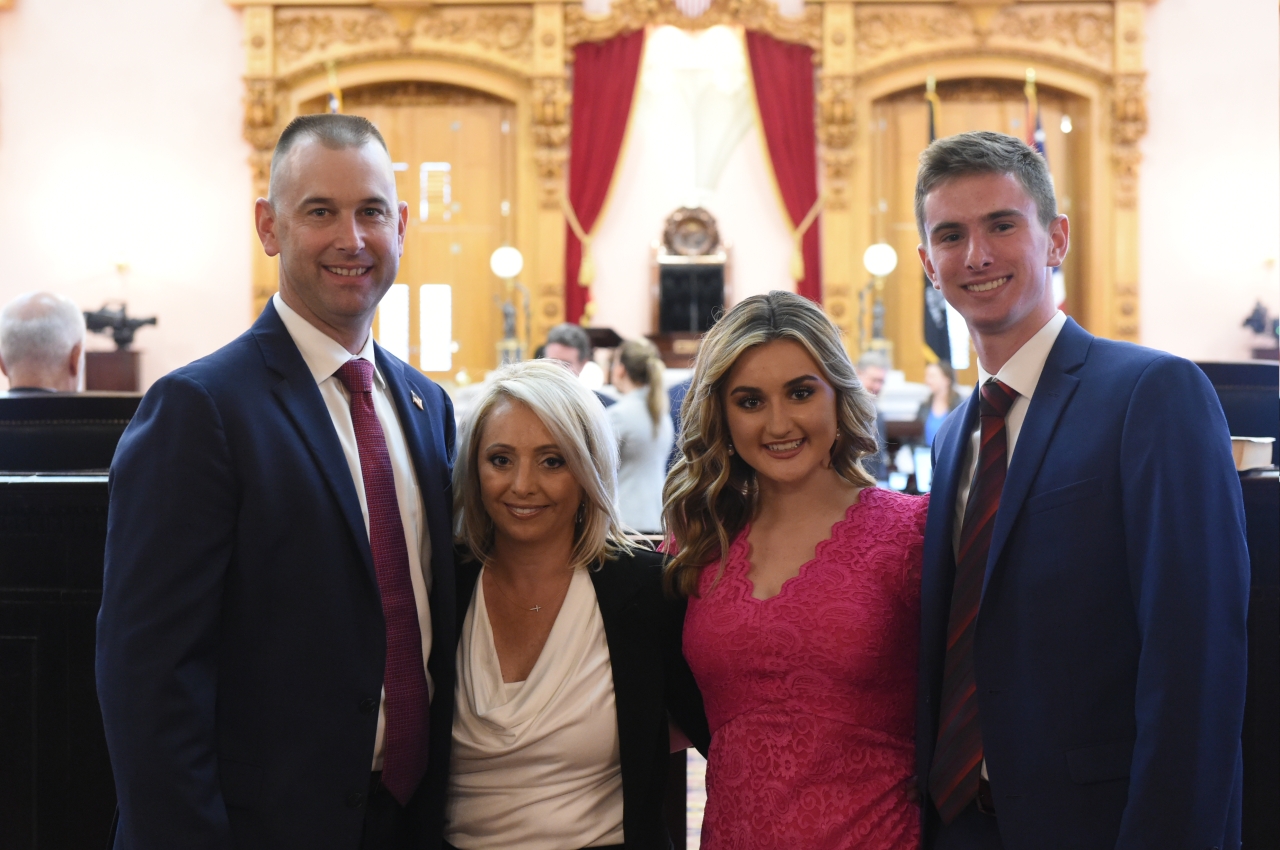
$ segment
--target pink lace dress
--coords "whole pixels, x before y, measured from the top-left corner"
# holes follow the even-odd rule
[[[869,487],[816,549],[815,556],[769,600],[754,599],[749,578],[748,526],[732,544],[723,576],[714,589],[715,565],[702,571],[699,598],[690,598],[684,628],[684,653],[701,689],[712,734],[707,773],[707,798],[702,835],[702,850],[749,848],[903,850],[919,847],[919,805],[913,801],[915,699],[919,634],[919,587],[926,499]]]

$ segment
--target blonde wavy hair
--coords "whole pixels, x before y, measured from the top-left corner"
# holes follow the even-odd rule
[[[860,486],[874,486],[874,478],[862,467],[862,458],[877,452],[874,403],[858,378],[842,344],[840,332],[816,303],[790,292],[774,291],[746,298],[720,319],[705,336],[696,359],[692,383],[683,403],[677,458],[664,487],[664,517],[669,548],[675,553],[665,572],[669,588],[680,595],[695,595],[702,570],[717,560],[721,574],[731,541],[753,517],[759,499],[754,470],[738,456],[729,454],[730,437],[722,385],[740,356],[749,349],[778,340],[793,340],[805,348],[835,391],[838,437],[831,451],[831,466],[843,479]]]
[[[546,427],[564,457],[568,469],[585,493],[576,527],[570,566],[575,569],[595,565],[606,559],[632,550],[617,508],[617,473],[619,462],[617,441],[598,399],[560,362],[536,360],[506,366],[497,371],[460,432],[453,478],[455,538],[480,562],[487,565],[491,561],[495,535],[493,522],[484,506],[480,489],[478,466],[480,438],[489,417],[502,400],[525,404]]]

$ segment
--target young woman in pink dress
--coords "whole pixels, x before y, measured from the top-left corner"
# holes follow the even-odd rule
[[[681,454],[665,485],[666,522],[675,555],[667,574],[673,588],[690,597],[684,627],[684,652],[702,691],[711,732],[702,841],[703,850],[774,848],[900,850],[918,847],[920,818],[914,779],[914,707],[919,625],[919,577],[927,500],[875,488],[859,459],[875,452],[874,407],[854,373],[837,329],[818,306],[800,296],[777,291],[744,300],[719,321],[703,340],[682,414]]]

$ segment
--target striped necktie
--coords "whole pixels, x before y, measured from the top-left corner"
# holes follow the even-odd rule
[[[1005,417],[1019,393],[992,378],[980,388],[980,440],[978,462],[971,487],[960,538],[948,627],[937,745],[929,778],[929,792],[945,824],[951,822],[976,797],[983,754],[973,662],[974,633],[994,524],[1007,471],[1007,438]]]

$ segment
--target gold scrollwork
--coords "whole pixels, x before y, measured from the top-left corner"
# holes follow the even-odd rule
[[[275,144],[278,133],[277,123],[279,111],[276,94],[276,82],[272,79],[262,79],[248,78],[245,82],[243,133],[245,139],[257,150],[271,150]]]
[[[580,4],[565,5],[565,44],[569,51],[579,43],[605,40],[622,33],[653,26],[670,25],[685,29],[704,29],[718,25],[740,26],[746,29],[763,31],[780,40],[809,46],[815,52],[815,64],[819,64],[822,45],[822,6],[806,2],[802,15],[793,18],[780,15],[773,0],[713,0],[707,10],[696,17],[690,17],[679,10],[673,0],[614,0],[607,16],[593,17],[586,14]]]
[[[899,11],[892,11],[875,8],[865,10],[859,7],[856,11],[855,52],[860,64],[873,61],[886,53],[899,52],[923,45],[970,40],[974,37],[974,23],[972,17],[959,9],[944,7]]]
[[[434,44],[475,48],[481,54],[498,55],[517,64],[527,64],[532,55],[533,15],[527,8],[490,11],[455,7],[395,10],[400,13],[412,12],[412,20],[402,21],[387,12],[375,9],[339,9],[327,12],[278,10],[275,24],[276,53],[282,68],[291,69],[332,57],[334,53],[355,54],[397,55],[430,48]]]
[[[1136,207],[1141,156],[1138,143],[1146,131],[1148,123],[1144,85],[1145,74],[1125,74],[1115,77],[1112,99],[1112,161],[1116,187],[1115,194],[1116,203],[1119,207],[1129,209]]]
[[[854,103],[855,85],[853,77],[848,75],[825,75],[820,78],[820,86],[817,96],[818,130],[827,196],[827,207],[833,210],[846,210],[849,204],[849,182],[854,163],[853,146],[856,134],[856,121]]]
[[[1045,11],[1020,7],[1002,9],[993,27],[993,33],[1001,37],[1026,43],[1054,42],[1061,48],[1077,50],[1102,66],[1110,67],[1114,42],[1112,13],[1109,6],[1103,11]]]
[[[569,115],[571,96],[563,76],[536,77],[533,81],[533,107],[532,124],[536,148],[534,158],[539,180],[539,204],[546,209],[558,208],[568,154],[566,145],[570,131]]]

